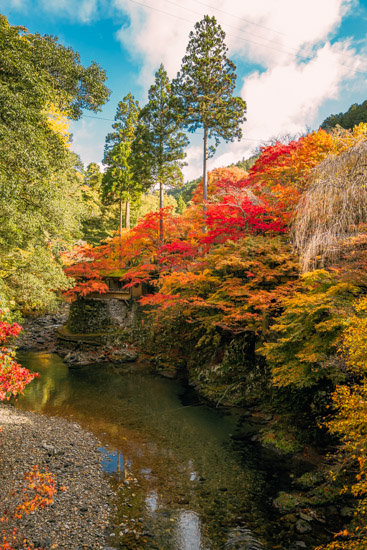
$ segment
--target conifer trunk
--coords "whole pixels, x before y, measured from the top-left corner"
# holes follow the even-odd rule
[[[207,208],[206,204],[207,198],[207,150],[208,130],[205,124],[204,127],[204,135],[203,142],[204,140],[203,165],[203,230],[205,233],[206,229],[206,214]]]
[[[163,192],[163,183],[164,182],[160,181],[160,207],[159,205],[160,211],[160,240],[163,244],[164,240],[164,229],[163,210],[163,201],[164,197]]]
[[[121,197],[119,203],[120,208],[119,223],[119,237],[123,236],[122,235],[122,204],[123,202]]]
[[[130,229],[130,204],[129,200],[126,200],[125,207],[125,227],[126,229]]]

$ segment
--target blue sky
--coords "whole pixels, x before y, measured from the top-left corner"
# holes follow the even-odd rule
[[[229,55],[237,65],[237,93],[247,101],[247,121],[244,125],[242,142],[222,144],[208,167],[227,165],[247,156],[262,142],[272,137],[303,132],[307,128],[316,128],[330,114],[347,110],[352,103],[359,103],[367,99],[366,85],[367,73],[367,0],[259,0],[255,1],[233,0],[0,0],[0,12],[6,16],[11,24],[26,26],[30,31],[58,36],[61,43],[79,51],[83,65],[95,60],[107,71],[108,85],[112,92],[110,100],[99,114],[86,112],[82,120],[72,125],[74,139],[72,147],[81,157],[85,164],[102,161],[105,136],[110,130],[111,122],[100,118],[113,119],[118,101],[131,91],[141,104],[145,104],[148,88],[153,83],[155,69],[163,62],[171,78],[176,75],[186,48],[189,32],[204,14],[214,15],[226,32]],[[185,173],[186,180],[197,176],[201,173],[201,135],[191,138]]]

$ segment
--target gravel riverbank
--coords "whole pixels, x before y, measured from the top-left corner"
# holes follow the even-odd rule
[[[28,544],[32,548],[72,550],[101,550],[109,548],[107,541],[109,520],[114,495],[101,470],[101,455],[97,449],[101,444],[96,438],[76,424],[60,418],[49,417],[30,412],[20,411],[7,404],[0,404],[0,425],[2,429],[0,436],[0,518],[7,508],[10,513],[22,500],[22,490],[26,484],[23,477],[34,465],[38,465],[40,472],[49,471],[55,479],[58,490],[50,506],[25,515],[20,519],[7,523],[2,521],[0,529],[8,529],[15,526],[22,540],[26,539]],[[15,545],[11,548],[23,548],[23,546]]]

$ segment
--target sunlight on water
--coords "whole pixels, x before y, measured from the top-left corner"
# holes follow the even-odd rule
[[[147,495],[145,499],[146,505],[149,512],[153,512],[157,511],[158,507],[158,495],[156,491],[152,491],[147,494]]]
[[[207,550],[208,546],[202,544],[201,523],[198,515],[192,511],[184,511],[179,514],[176,530],[176,535],[177,547],[181,550]]]
[[[77,369],[68,368],[57,355],[26,353],[19,358],[27,368],[40,372],[41,376],[26,388],[25,394],[17,403],[18,407],[70,418],[95,433],[102,440],[103,466],[105,472],[113,477],[120,501],[117,522],[121,531],[120,547],[129,550],[157,549],[162,550],[221,550],[229,544],[229,532],[234,541],[244,540],[244,533],[256,531],[255,537],[260,539],[266,535],[270,519],[264,493],[270,486],[255,454],[255,445],[242,443],[240,449],[234,448],[229,435],[235,431],[238,419],[233,413],[229,415],[190,400],[185,387],[181,382],[154,376],[136,367],[135,372],[115,372],[111,366],[92,365]]]

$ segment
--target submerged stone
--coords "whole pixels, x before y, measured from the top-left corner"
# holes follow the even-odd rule
[[[297,532],[303,534],[308,533],[312,531],[312,528],[310,524],[306,521],[302,519],[299,519],[296,524],[296,528]]]

